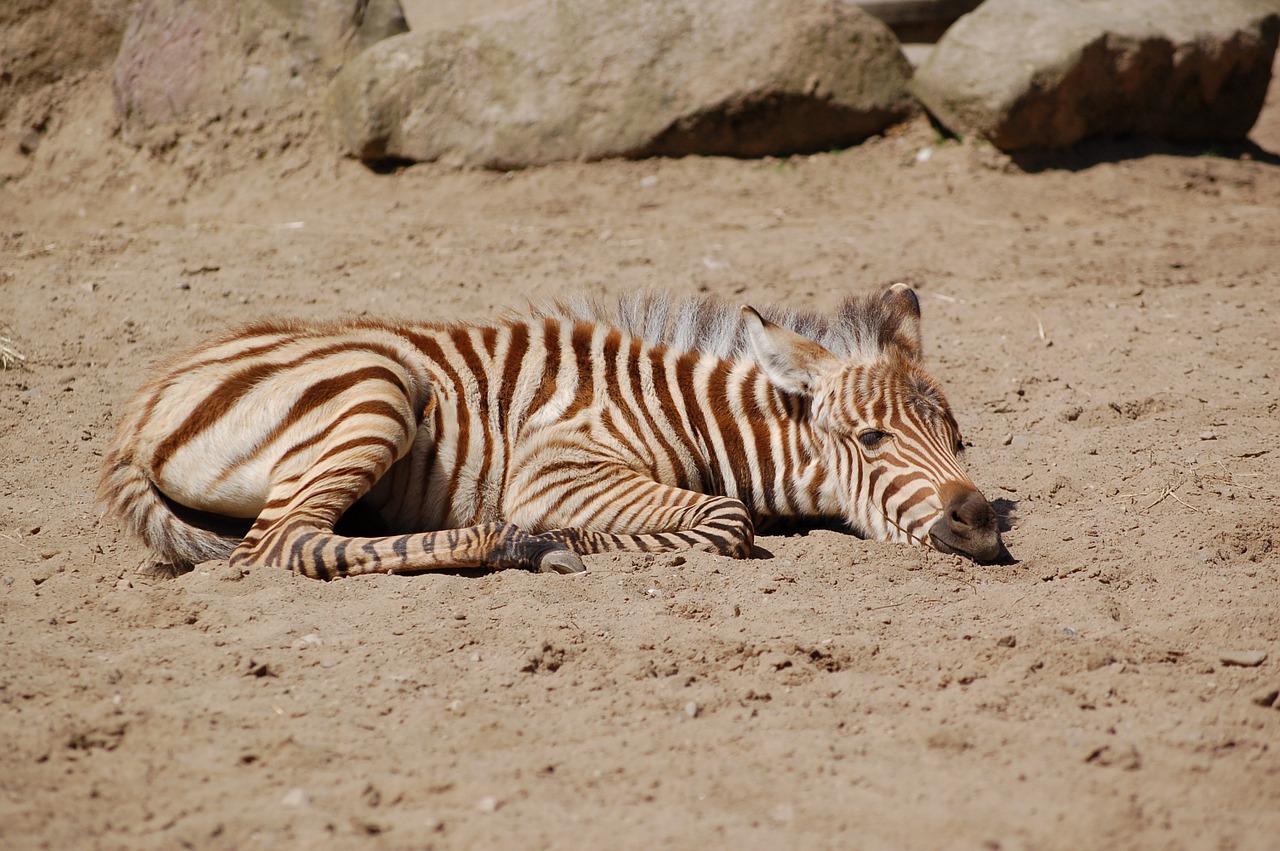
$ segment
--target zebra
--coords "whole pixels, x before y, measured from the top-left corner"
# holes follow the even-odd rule
[[[612,308],[588,301],[554,304],[484,322],[411,323],[363,319],[332,323],[268,321],[243,326],[173,359],[128,405],[102,463],[98,499],[175,574],[215,558],[243,567],[278,566],[319,579],[383,572],[411,573],[440,568],[520,568],[559,573],[583,573],[582,555],[617,550],[659,552],[698,548],[740,559],[751,555],[756,531],[779,521],[836,519],[867,539],[899,542],[992,563],[1005,553],[995,513],[960,465],[962,435],[942,390],[921,366],[920,303],[911,287],[898,283],[881,292],[847,298],[831,316],[774,308],[736,308],[714,299],[675,300],[656,293],[625,298]],[[338,524],[358,514],[370,521],[350,536]]]

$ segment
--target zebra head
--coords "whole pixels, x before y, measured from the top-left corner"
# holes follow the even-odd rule
[[[841,357],[806,336],[763,319],[753,308],[744,308],[750,347],[769,380],[782,391],[803,398],[816,460],[821,466],[818,502],[821,512],[839,516],[866,538],[907,543],[966,556],[978,562],[993,562],[1004,553],[995,512],[962,468],[958,457],[963,448],[959,427],[937,382],[921,366],[920,309],[916,295],[906,284],[895,284],[878,298],[847,301],[832,327],[841,332],[822,336],[840,343]]]

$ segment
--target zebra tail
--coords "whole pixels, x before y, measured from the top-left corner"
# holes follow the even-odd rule
[[[227,559],[243,537],[228,530],[216,530],[199,525],[193,512],[185,511],[169,500],[159,491],[146,466],[138,460],[131,447],[126,444],[113,447],[104,460],[98,486],[97,499],[104,515],[115,515],[129,531],[142,540],[161,562],[169,564],[175,574],[189,571],[194,565],[205,561]]]

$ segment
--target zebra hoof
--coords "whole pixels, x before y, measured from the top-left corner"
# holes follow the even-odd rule
[[[538,571],[545,573],[570,574],[578,574],[586,572],[585,566],[581,559],[575,552],[568,550],[554,550],[543,555],[538,561]]]

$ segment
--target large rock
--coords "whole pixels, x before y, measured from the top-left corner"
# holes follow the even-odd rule
[[[324,81],[342,61],[382,38],[408,31],[398,0],[141,0],[134,10],[114,65],[113,90],[127,139],[140,143],[173,134],[174,128],[235,112],[266,111],[297,99],[310,83]]]
[[[944,126],[958,134],[980,134],[1005,151],[1068,146],[1092,136],[1137,135],[1187,141],[1243,139],[1263,105],[1280,26],[1274,3],[1263,0],[990,0],[951,26],[916,74],[912,84],[915,95]]]
[[[338,137],[348,151],[367,161],[399,160],[434,161],[507,169],[564,160],[588,160],[614,156],[709,154],[755,156],[820,150],[855,143],[901,119],[912,109],[906,85],[910,70],[890,29],[849,2],[818,0],[542,0],[500,15],[446,29],[415,32],[381,41],[352,61],[335,77],[327,103]]]

